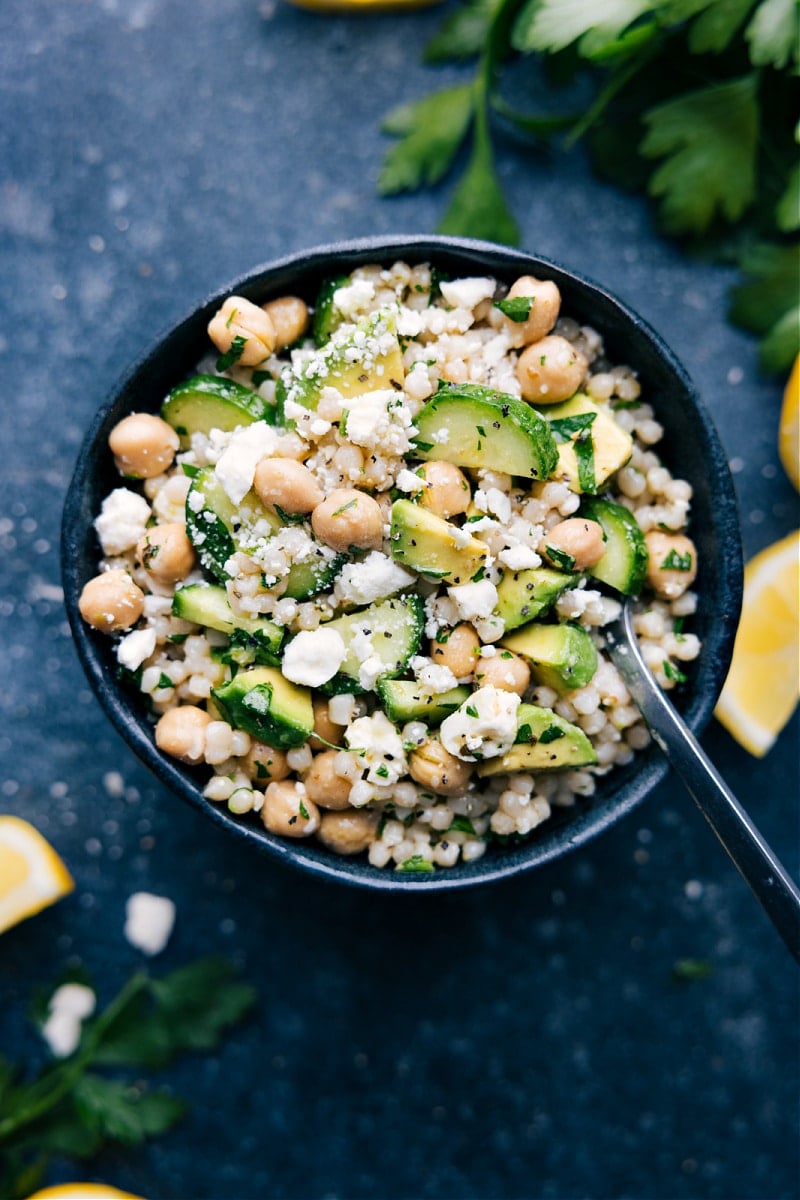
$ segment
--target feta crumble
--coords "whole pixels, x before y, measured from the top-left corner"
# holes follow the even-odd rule
[[[176,915],[176,906],[172,900],[146,892],[139,892],[131,895],[126,904],[126,919],[124,929],[124,935],[131,945],[149,956],[155,956],[164,949],[172,932]]]
[[[448,752],[465,761],[473,761],[499,756],[507,752],[514,743],[517,732],[517,713],[521,700],[520,695],[491,686],[478,689],[453,713],[443,721],[440,732],[442,744]]]
[[[296,634],[285,650],[282,660],[282,674],[292,682],[306,686],[317,687],[331,679],[339,669],[346,655],[345,642],[336,630],[323,628],[310,631],[302,631]]]
[[[109,556],[122,554],[135,547],[140,538],[144,536],[151,513],[151,509],[144,497],[126,488],[116,488],[103,501],[100,514],[93,522],[104,554]]]

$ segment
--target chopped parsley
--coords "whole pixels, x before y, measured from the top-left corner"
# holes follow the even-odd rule
[[[289,513],[277,504],[274,507],[276,513],[282,522],[287,525],[292,524],[301,524],[306,520],[306,515],[302,513]]]
[[[687,676],[668,659],[665,659],[662,665],[665,676],[672,682],[683,683],[687,681]]]
[[[158,682],[158,688],[163,689],[172,689],[174,685],[173,681],[163,672],[161,671]]]
[[[302,816],[304,820],[309,820],[309,813],[301,797],[298,807],[300,815]]]
[[[413,855],[396,866],[396,871],[409,872],[433,872],[435,868],[433,863],[423,858],[422,855]]]
[[[555,725],[551,725],[544,730],[540,735],[538,741],[542,744],[548,744],[565,736],[564,731]]]
[[[200,467],[186,463],[180,464],[184,475],[190,478],[193,478],[200,472]]]
[[[467,705],[465,709],[466,714],[473,718],[477,719],[479,715],[477,709],[471,705]]]
[[[514,323],[524,323],[529,317],[536,297],[524,296],[511,298],[507,297],[495,303],[494,307],[498,309]]]
[[[459,832],[475,836],[476,831],[470,819],[464,816],[455,815],[446,833]]]
[[[355,497],[333,512],[332,516],[336,517],[341,515],[346,511],[353,508],[359,501]]]
[[[417,440],[415,443],[415,448],[423,452],[430,452],[433,448],[433,443],[426,442]]]
[[[660,565],[662,569],[670,569],[685,572],[690,571],[692,566],[692,554],[688,551],[682,555],[672,548]]]
[[[236,335],[233,340],[231,346],[228,351],[217,358],[216,365],[216,370],[220,372],[225,371],[238,362],[244,351],[248,338],[241,335]]]
[[[376,774],[380,777],[386,779],[389,775],[389,771],[387,765],[382,763],[376,769]]]

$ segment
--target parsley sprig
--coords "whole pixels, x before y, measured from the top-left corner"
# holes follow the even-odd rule
[[[786,370],[800,348],[800,307],[796,285],[800,267],[800,164],[797,151],[797,75],[800,64],[800,18],[795,0],[619,0],[605,5],[589,0],[521,0],[464,0],[425,49],[428,63],[476,60],[472,81],[403,105],[386,116],[383,130],[399,140],[388,150],[378,184],[384,195],[437,184],[459,166],[462,146],[469,145],[467,160],[439,228],[443,232],[515,243],[519,233],[495,170],[491,137],[499,121],[532,138],[538,163],[543,161],[541,144],[560,136],[568,147],[585,138],[597,170],[621,185],[645,191],[655,206],[662,231],[713,250],[720,258],[738,263],[743,278],[732,294],[730,319],[761,336],[761,364],[769,371]],[[542,73],[567,96],[560,112],[522,112],[505,97],[509,89],[541,88]],[[516,58],[513,76],[503,67]],[[592,92],[586,104],[587,76]]]
[[[182,1053],[211,1051],[217,1047],[226,1031],[242,1019],[255,1001],[254,988],[236,977],[230,964],[221,958],[204,958],[156,980],[144,971],[136,972],[102,1011],[84,1024],[78,1048],[67,1058],[47,1066],[34,1078],[24,1079],[21,1069],[0,1056],[0,1195],[11,1197],[26,1195],[37,1187],[53,1154],[79,1159],[92,1158],[108,1143],[132,1146],[168,1131],[187,1111],[187,1102],[167,1089],[151,1087],[141,1079],[142,1072],[164,1068]],[[133,1077],[121,1077],[122,1072],[134,1072]]]

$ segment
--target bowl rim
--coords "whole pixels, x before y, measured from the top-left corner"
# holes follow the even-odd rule
[[[87,513],[82,499],[92,478],[92,456],[111,410],[166,349],[228,295],[267,292],[270,279],[292,270],[330,275],[338,262],[354,266],[410,256],[417,262],[435,260],[437,255],[467,258],[477,267],[497,273],[546,271],[557,283],[566,281],[590,292],[640,333],[675,379],[700,417],[704,449],[717,482],[713,508],[725,533],[725,553],[716,564],[715,587],[727,597],[728,619],[715,627],[714,657],[715,675],[690,700],[682,716],[698,736],[710,718],[730,662],[741,603],[743,569],[739,517],[733,482],[714,421],[682,364],[658,332],[609,289],[576,270],[544,256],[475,239],[423,234],[397,234],[344,240],[314,246],[256,265],[213,291],[160,332],[139,357],[119,375],[93,417],[80,446],[64,502],[61,532],[61,569],[66,609],[78,657],[96,698],[117,732],[160,782],[216,824],[272,858],[324,879],[377,891],[400,893],[439,892],[491,884],[532,870],[586,844],[617,823],[665,779],[670,768],[662,754],[640,759],[640,769],[616,790],[625,793],[602,809],[582,808],[583,818],[554,824],[553,816],[540,828],[565,834],[564,838],[529,839],[520,847],[447,870],[421,873],[401,872],[373,867],[357,858],[303,854],[304,840],[277,839],[258,826],[240,820],[202,795],[199,775],[161,754],[146,730],[153,729],[108,669],[109,640],[89,629],[80,616],[77,603],[84,578],[80,577],[78,552],[94,514]],[[713,650],[704,644],[699,661]]]

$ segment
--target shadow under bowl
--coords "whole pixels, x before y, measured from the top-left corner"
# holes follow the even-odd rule
[[[704,643],[699,658],[690,666],[688,683],[674,694],[682,716],[697,735],[710,718],[730,662],[741,603],[742,557],[735,493],[725,455],[710,416],[682,366],[657,333],[602,286],[545,259],[487,243],[446,237],[401,236],[364,239],[315,248],[258,268],[224,286],[166,333],[122,379],[95,417],[83,443],[65,502],[62,530],[62,570],[67,611],[80,660],[97,698],[120,735],[165,786],[199,810],[219,828],[280,860],[323,878],[384,891],[448,890],[484,884],[533,869],[583,845],[628,814],[667,775],[668,766],[654,743],[630,762],[598,779],[595,795],[567,809],[559,809],[521,845],[491,846],[482,859],[447,870],[416,874],[374,868],[362,858],[337,857],[314,839],[289,841],[271,836],[255,816],[240,817],[202,797],[207,769],[191,768],[165,756],[154,746],[152,721],[142,700],[117,681],[113,641],[89,628],[80,617],[77,603],[84,583],[96,573],[101,551],[92,525],[106,495],[121,483],[107,445],[110,429],[130,411],[158,411],[166,392],[191,373],[208,349],[207,323],[224,298],[234,292],[260,303],[289,292],[312,303],[323,280],[369,263],[430,262],[452,276],[490,274],[509,284],[522,273],[554,280],[562,294],[562,312],[600,331],[610,360],[632,366],[665,431],[658,454],[677,476],[689,480],[693,488],[691,533],[698,550],[698,610],[690,626]]]

